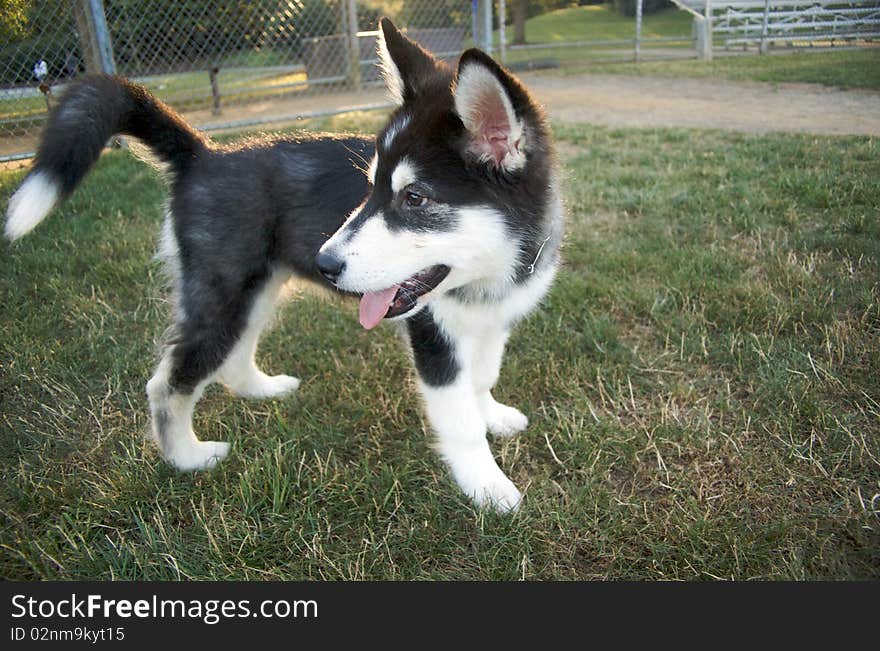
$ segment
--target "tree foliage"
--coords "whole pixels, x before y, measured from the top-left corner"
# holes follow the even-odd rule
[[[5,85],[25,83],[33,79],[33,67],[38,60],[45,59],[48,65],[50,79],[61,75],[66,57],[71,53],[79,56],[79,38],[75,28],[72,6],[70,0],[0,0],[0,84]]]
[[[30,4],[27,0],[0,0],[0,43],[8,43],[20,39],[26,35],[28,23],[27,11]]]
[[[245,51],[258,51],[268,48],[283,47],[288,50],[297,48],[304,37],[325,35],[337,31],[341,18],[339,3],[322,0],[192,0],[183,3],[169,0],[105,0],[105,8],[117,63],[143,72],[174,69],[196,65],[220,65],[226,57]]]

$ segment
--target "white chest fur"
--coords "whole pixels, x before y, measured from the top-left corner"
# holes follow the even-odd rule
[[[556,265],[547,265],[523,283],[513,286],[505,296],[494,299],[477,302],[465,302],[446,295],[439,296],[429,302],[435,319],[442,329],[455,338],[495,330],[508,330],[518,321],[536,307],[547,293],[556,273]]]

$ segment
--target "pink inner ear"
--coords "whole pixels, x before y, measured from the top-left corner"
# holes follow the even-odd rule
[[[473,107],[471,115],[472,121],[471,133],[473,137],[472,150],[482,158],[487,157],[497,165],[501,163],[507,154],[511,152],[513,146],[510,139],[512,129],[509,118],[501,97],[495,92],[489,90],[480,97]]]

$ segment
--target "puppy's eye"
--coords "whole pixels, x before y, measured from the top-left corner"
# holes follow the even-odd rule
[[[426,197],[421,195],[415,192],[407,191],[405,195],[405,200],[407,205],[414,208],[418,207],[422,207],[426,205],[430,200]]]

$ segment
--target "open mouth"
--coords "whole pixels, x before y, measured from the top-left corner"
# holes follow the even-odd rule
[[[450,272],[450,268],[445,265],[437,265],[421,271],[400,283],[381,291],[365,293],[361,299],[359,309],[359,320],[362,326],[368,330],[373,328],[385,318],[389,318],[405,314],[414,308],[419,297],[424,295],[436,288]]]

